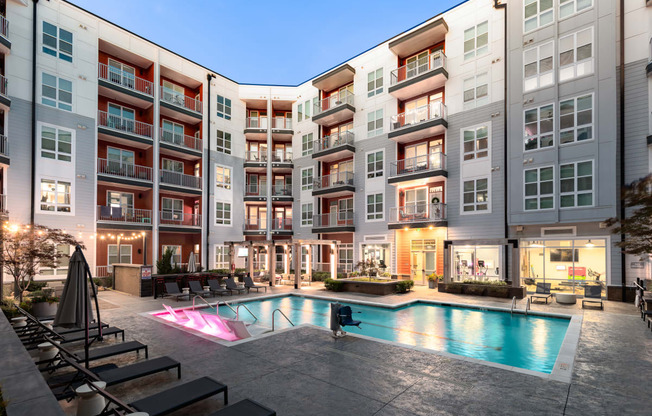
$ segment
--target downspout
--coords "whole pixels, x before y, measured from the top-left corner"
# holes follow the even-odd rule
[[[208,83],[207,96],[208,103],[207,110],[208,114],[207,121],[207,147],[205,164],[206,162],[206,174],[205,187],[206,191],[205,212],[206,225],[205,244],[205,260],[204,264],[207,271],[208,270],[209,264],[209,257],[210,245],[209,241],[210,229],[210,191],[211,165],[210,160],[211,138],[211,123],[210,125],[211,117],[211,80],[216,77],[214,74],[210,73],[207,76],[207,85]]]
[[[33,38],[32,47],[32,106],[31,110],[32,126],[31,155],[31,180],[30,203],[30,224],[34,226],[35,218],[35,194],[36,148],[37,139],[36,136],[37,132],[36,125],[36,82],[37,68],[36,64],[37,36],[37,6],[38,0],[33,0],[33,21],[32,34]]]
[[[625,22],[624,11],[624,0],[620,0],[620,26],[619,30],[620,42],[620,63],[619,67],[620,71],[619,87],[620,117],[619,137],[620,167],[619,165],[620,183],[620,191],[622,192],[625,187],[625,95],[625,47],[624,26]],[[621,247],[621,280],[622,302],[626,302],[626,254]],[[625,219],[626,213],[625,206],[625,202],[621,194],[619,198],[620,212],[619,216],[621,220]],[[625,233],[620,233],[620,241],[625,241]]]

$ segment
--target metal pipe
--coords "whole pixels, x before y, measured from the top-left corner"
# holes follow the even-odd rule
[[[620,163],[619,169],[620,181],[620,189],[621,193],[625,187],[625,101],[625,34],[624,32],[625,18],[624,0],[620,0],[620,25],[619,29],[620,41],[620,63],[619,67],[620,71],[619,87],[620,115],[619,113],[620,120],[619,133],[618,137],[619,141]],[[621,280],[622,302],[626,302],[626,255],[624,250],[620,247],[621,255]],[[621,194],[619,199],[619,216],[622,222],[626,216],[625,201]],[[624,232],[620,233],[620,241],[624,241],[626,236]]]
[[[33,227],[35,219],[35,196],[36,158],[37,131],[36,124],[36,85],[37,67],[36,62],[37,52],[37,6],[38,0],[33,0],[32,45],[32,106],[31,110],[32,126],[31,155],[31,171],[30,210],[30,223]]]
[[[207,122],[207,137],[206,158],[204,163],[206,164],[206,186],[205,184],[206,199],[205,206],[206,210],[205,217],[206,221],[205,248],[204,252],[205,256],[205,270],[209,270],[209,254],[210,216],[211,209],[210,204],[210,193],[211,189],[210,185],[211,171],[210,155],[211,147],[211,126],[210,122],[211,118],[211,80],[217,77],[210,72],[207,76],[207,82],[208,86],[207,91],[207,110],[208,114],[206,124]]]

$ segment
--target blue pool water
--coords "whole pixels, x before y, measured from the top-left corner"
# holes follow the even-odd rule
[[[347,332],[469,357],[546,373],[551,373],[569,323],[568,319],[516,314],[422,303],[416,303],[397,309],[347,304],[362,314],[354,314],[354,319],[363,321],[360,328],[346,327]],[[251,311],[258,316],[260,324],[271,325],[272,312],[279,307],[296,325],[307,323],[329,328],[330,314],[330,303],[324,300],[291,296],[244,302]],[[220,315],[231,319],[235,314],[226,306],[219,306]],[[286,328],[291,325],[276,313],[276,328]],[[240,308],[240,319],[249,322],[253,321],[244,308]]]

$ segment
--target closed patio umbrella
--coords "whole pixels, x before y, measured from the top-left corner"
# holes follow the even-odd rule
[[[192,273],[196,272],[196,265],[195,258],[195,254],[192,250],[189,255],[187,271],[190,273]]]

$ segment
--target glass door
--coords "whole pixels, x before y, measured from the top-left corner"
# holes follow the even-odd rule
[[[109,79],[110,81],[124,86],[131,89],[135,89],[135,68],[112,59],[108,59],[108,65]]]
[[[428,110],[427,106],[428,102],[428,97],[422,97],[415,100],[410,101],[405,103],[405,123],[406,125],[418,123],[422,121],[427,119],[428,114]]]
[[[408,79],[417,75],[427,70],[428,62],[428,51],[425,51],[406,59],[406,78]]]
[[[405,191],[405,207],[406,215],[410,216],[409,218],[414,220],[420,217],[425,215],[427,211],[427,186],[422,188],[410,189]]]
[[[259,128],[260,125],[259,120],[259,113],[258,111],[250,110],[249,115],[250,119],[249,122],[249,127],[254,128]]]

